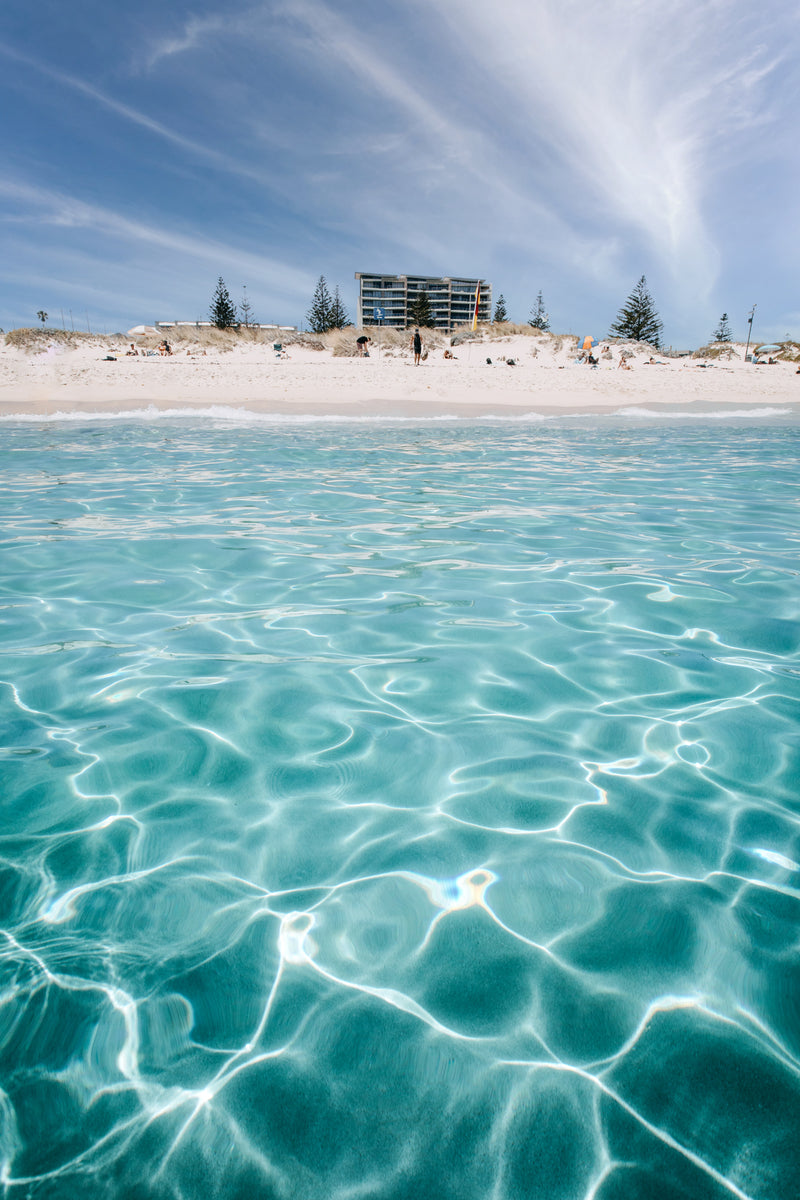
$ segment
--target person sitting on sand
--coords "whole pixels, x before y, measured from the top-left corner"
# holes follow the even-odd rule
[[[618,365],[618,369],[632,370],[632,368],[625,357],[621,355]]]
[[[126,356],[138,356],[138,351],[134,343],[130,343],[130,347],[126,352]]]
[[[445,349],[443,357],[448,360],[456,360],[456,356],[449,349]]]
[[[416,328],[411,341],[411,347],[413,351],[414,359],[414,365],[419,365],[422,351],[422,341],[419,328]]]

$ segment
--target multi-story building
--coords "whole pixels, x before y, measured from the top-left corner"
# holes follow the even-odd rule
[[[365,327],[380,324],[397,328],[406,328],[410,323],[409,308],[423,290],[427,292],[434,317],[434,327],[449,331],[456,326],[470,324],[473,318],[476,293],[479,284],[478,321],[485,322],[491,321],[491,285],[483,279],[374,274],[356,272],[355,277],[359,282],[358,325]],[[376,314],[376,309],[384,311],[382,321]]]

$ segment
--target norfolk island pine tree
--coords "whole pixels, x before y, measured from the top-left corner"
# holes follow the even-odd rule
[[[336,284],[331,304],[330,317],[330,329],[341,329],[351,324],[348,313],[341,299],[338,285]]]
[[[307,314],[307,321],[312,332],[319,333],[327,332],[332,326],[332,320],[333,300],[330,294],[324,275],[320,275],[315,290],[311,307]]]
[[[622,307],[609,331],[609,336],[631,339],[647,343],[659,349],[663,326],[646,285],[646,277],[642,276]]]
[[[238,318],[236,310],[222,277],[219,277],[210,307],[209,314],[214,325],[220,329],[229,328],[238,325]]]
[[[548,332],[550,329],[549,316],[544,306],[542,290],[540,290],[537,296],[536,303],[528,323],[532,328],[537,328],[542,332]]]
[[[713,336],[713,342],[731,342],[731,331],[727,312],[723,313],[720,319],[718,327]]]
[[[408,325],[423,328],[432,328],[435,323],[428,292],[423,288],[408,307]]]
[[[245,284],[244,289],[244,294],[239,306],[241,317],[241,322],[248,329],[254,322],[252,306],[247,296]]]

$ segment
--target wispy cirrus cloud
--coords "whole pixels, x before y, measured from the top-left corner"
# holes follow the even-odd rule
[[[264,170],[252,167],[211,146],[183,135],[140,110],[117,100],[86,81],[0,43],[0,54],[26,66],[61,86],[81,94],[108,111],[140,127],[184,152],[193,158],[235,175],[264,184],[269,183],[269,176]]]
[[[280,38],[299,78],[312,78],[316,69],[335,85],[327,111],[334,119],[327,143],[311,132],[306,150],[323,158],[305,168],[302,148],[289,149],[286,162],[304,174],[308,190],[325,189],[331,215],[349,208],[368,231],[394,213],[401,229],[415,180],[423,188],[431,225],[452,226],[452,208],[477,221],[482,207],[503,214],[506,231],[526,247],[537,241],[542,255],[559,254],[594,276],[632,239],[674,276],[691,279],[693,291],[708,292],[716,276],[719,258],[705,205],[710,173],[740,132],[768,120],[762,101],[763,87],[780,59],[743,34],[743,5],[697,9],[684,0],[665,0],[658,10],[627,0],[611,0],[593,20],[577,0],[507,1],[490,9],[480,0],[444,0],[433,10],[416,0],[408,9],[408,26],[423,26],[440,49],[390,36],[395,24],[386,12],[366,14],[317,0],[265,0],[225,15],[189,16],[177,32],[152,46],[147,63],[162,69],[176,56],[206,49],[219,38],[249,50]],[[374,182],[374,162],[335,133],[335,113],[358,90],[368,93],[409,132],[400,138],[393,129],[380,141],[385,187]],[[447,253],[448,237],[422,230],[415,235],[428,254]],[[253,111],[262,108],[255,80],[244,74]],[[324,163],[340,145],[343,161],[339,174]],[[242,173],[257,177],[259,170],[238,164]],[[504,115],[501,122],[486,119],[493,111]],[[371,212],[366,195],[380,199]]]
[[[20,180],[61,201],[50,206],[7,194],[2,220],[10,263],[17,264],[15,231],[31,218],[90,255],[84,233],[92,198],[102,191],[98,230],[133,247],[168,296],[170,244],[201,290],[208,261],[246,275],[294,265],[302,289],[320,270],[343,282],[358,268],[487,274],[520,316],[542,285],[555,320],[609,319],[637,276],[646,273],[661,305],[686,327],[705,326],[716,308],[733,308],[740,287],[749,305],[780,277],[785,295],[794,297],[793,198],[800,183],[793,112],[800,95],[800,11],[787,0],[708,0],[699,7],[686,0],[610,0],[599,10],[573,0],[500,0],[491,8],[482,0],[410,0],[406,6],[366,6],[356,0],[233,0],[223,11],[204,0],[179,0],[157,21],[145,19],[133,40],[127,11],[71,53],[66,17],[61,41],[24,38],[0,51],[7,67],[0,94],[27,99],[20,119],[3,130]],[[114,273],[98,248],[97,286]],[[754,215],[760,228],[757,245],[745,236]],[[31,70],[50,85],[32,87]],[[59,101],[55,124],[46,106]]]
[[[769,121],[762,88],[782,58],[745,35],[740,23],[731,20],[733,8],[743,13],[743,5],[698,7],[683,0],[667,0],[658,7],[612,0],[594,15],[575,0],[543,0],[535,6],[516,0],[491,9],[478,0],[443,0],[437,9],[450,41],[469,57],[509,118],[524,154],[548,147],[555,187],[580,189],[614,222],[643,236],[650,250],[677,272],[689,274],[706,289],[713,281],[718,258],[704,205],[713,153],[724,158],[738,132]]]
[[[424,59],[400,55],[396,44],[387,41],[381,19],[350,22],[323,0],[278,0],[273,9],[305,32],[304,52],[326,70],[328,79],[334,75],[373,95],[383,112],[392,111],[406,134],[387,133],[364,118],[355,150],[351,134],[342,153],[348,154],[351,203],[369,227],[371,204],[383,224],[401,230],[412,221],[409,243],[430,259],[454,257],[453,244],[459,242],[459,220],[470,221],[478,206],[488,215],[501,213],[516,240],[527,244],[532,231],[544,257],[553,246],[576,263],[592,263],[592,256],[602,252],[604,241],[566,222],[559,210],[534,192],[507,144],[475,117],[480,105],[471,97],[463,63],[444,56],[435,73]],[[376,183],[375,159],[362,153],[364,139],[385,156],[385,188]],[[426,220],[418,220],[416,187],[423,189]],[[446,233],[433,238],[429,229],[438,224]],[[332,135],[326,154],[343,143]],[[485,241],[477,230],[473,242]]]
[[[208,39],[215,37],[224,31],[230,31],[230,18],[222,15],[213,15],[204,17],[190,16],[185,22],[180,32],[151,42],[150,46],[145,55],[145,66],[148,70],[153,68],[163,60],[194,50]]]
[[[255,281],[265,280],[285,293],[305,298],[309,295],[315,279],[312,275],[284,262],[210,237],[206,234],[189,235],[167,225],[152,225],[108,208],[88,203],[69,194],[19,181],[0,179],[0,199],[26,205],[29,223],[38,227],[45,225],[57,227],[87,229],[130,243],[154,247],[164,252],[217,266],[222,263]]]

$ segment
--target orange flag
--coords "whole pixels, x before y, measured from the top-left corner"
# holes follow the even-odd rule
[[[479,302],[480,300],[480,282],[478,282],[476,290],[474,310],[472,324],[472,330],[475,331],[477,327]]]

